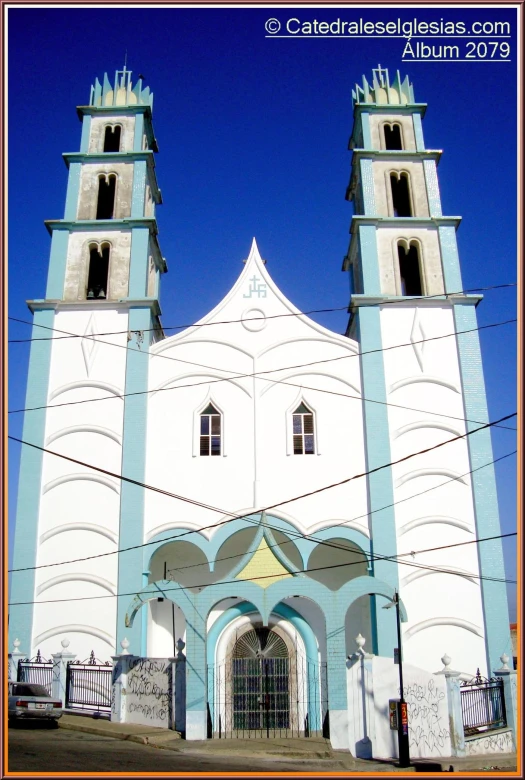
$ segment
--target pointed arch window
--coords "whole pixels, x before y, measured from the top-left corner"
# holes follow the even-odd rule
[[[393,217],[412,217],[412,212],[410,196],[409,174],[402,172],[392,172],[390,175],[391,191],[392,195]]]
[[[399,267],[400,289],[401,296],[417,296],[424,295],[421,274],[420,250],[417,242],[413,241],[408,242],[404,241],[400,241],[397,246]]]
[[[121,130],[121,125],[109,125],[105,128],[103,152],[120,152]]]
[[[89,247],[89,265],[87,289],[87,299],[103,299],[107,298],[108,290],[108,276],[109,268],[110,248],[109,244],[91,244]]]
[[[116,175],[113,174],[108,176],[102,174],[99,178],[99,182],[97,204],[96,219],[113,219],[114,215],[114,211],[116,184]]]
[[[221,451],[222,425],[221,413],[211,403],[200,413],[200,456],[221,456]]]
[[[384,130],[385,146],[386,150],[402,150],[403,148],[401,130],[401,126],[396,123],[391,124],[387,123],[384,126]]]
[[[315,454],[314,413],[302,401],[292,414],[293,446],[293,451],[294,455],[303,454]]]

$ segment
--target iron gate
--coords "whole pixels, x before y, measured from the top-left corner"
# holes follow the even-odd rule
[[[208,669],[208,737],[234,738],[307,737],[321,734],[328,737],[328,707],[326,663],[312,662],[297,656],[292,658],[231,658],[224,663]]]
[[[482,677],[478,668],[475,678],[462,683],[460,690],[464,732],[468,735],[499,728],[506,726],[506,713],[502,678],[495,678],[487,679]]]
[[[70,709],[77,709],[100,712],[109,714],[111,710],[112,668],[109,662],[101,663],[95,658],[93,650],[89,659],[83,662],[68,662],[66,676],[66,707]]]
[[[39,649],[36,656],[32,659],[27,658],[18,662],[17,681],[29,683],[37,683],[43,685],[51,696],[52,690],[53,668],[53,662],[45,659],[41,657]]]

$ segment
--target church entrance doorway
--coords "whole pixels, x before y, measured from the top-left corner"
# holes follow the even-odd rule
[[[320,733],[327,709],[326,692],[326,665],[306,660],[279,630],[251,624],[230,646],[230,653],[224,658],[224,662],[209,671],[209,690],[212,694],[208,712],[208,736],[218,738],[264,738],[307,737],[314,733]]]

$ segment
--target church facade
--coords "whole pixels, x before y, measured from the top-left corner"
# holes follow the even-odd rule
[[[411,82],[380,68],[354,90],[353,158],[347,198],[355,204],[343,270],[350,275],[349,325],[345,336],[331,332],[300,312],[274,284],[254,239],[235,286],[207,317],[179,334],[165,337],[160,320],[160,283],[167,268],[158,241],[156,209],[161,203],[154,158],[157,148],[152,121],[152,94],[125,69],[93,86],[89,104],[76,108],[82,124],[80,151],[65,155],[69,173],[64,218],[47,222],[51,245],[46,298],[29,301],[37,340],[46,328],[56,339],[32,342],[25,415],[22,453],[11,593],[10,636],[29,655],[51,656],[65,637],[78,658],[107,658],[120,652],[122,641],[135,656],[174,657],[178,638],[184,639],[187,662],[187,727],[196,738],[204,738],[217,675],[252,659],[271,658],[281,693],[278,718],[287,723],[288,697],[299,699],[313,730],[325,715],[313,704],[326,698],[332,731],[347,719],[346,659],[361,634],[370,653],[392,658],[397,642],[395,609],[385,609],[399,593],[404,661],[433,673],[443,652],[454,652],[454,666],[470,678],[478,669],[489,678],[510,638],[505,583],[502,550],[499,539],[477,544],[475,540],[500,534],[491,442],[488,419],[475,310],[482,296],[464,295],[455,234],[461,218],[442,214],[437,172],[440,152],[425,147],[422,122],[426,106],[415,101]],[[242,720],[246,728],[256,728],[257,712]],[[294,679],[292,669],[317,668]]]

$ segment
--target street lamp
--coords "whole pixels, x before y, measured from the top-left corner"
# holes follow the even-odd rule
[[[389,609],[394,605],[396,609],[396,619],[398,646],[397,650],[399,671],[400,697],[400,703],[398,717],[398,738],[399,766],[403,768],[411,766],[410,765],[407,706],[404,697],[402,657],[401,632],[399,602],[399,595],[396,590],[389,604],[383,606],[383,609]]]

